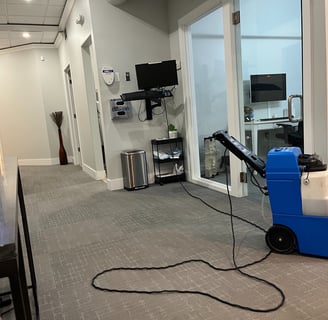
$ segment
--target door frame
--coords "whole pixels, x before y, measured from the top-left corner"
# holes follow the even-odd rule
[[[95,170],[97,174],[96,177],[97,180],[101,180],[106,178],[105,163],[106,162],[105,157],[102,146],[101,140],[101,136],[103,136],[103,132],[100,132],[99,119],[98,110],[99,112],[98,106],[97,89],[95,81],[96,77],[96,65],[95,61],[94,52],[93,41],[91,35],[89,35],[86,40],[82,43],[81,48],[82,59],[83,65],[83,69],[88,108],[90,125],[91,129],[91,137],[93,145],[94,151]]]
[[[312,72],[313,66],[312,57],[311,34],[311,0],[301,0],[302,16],[302,36],[303,72],[303,100],[304,134],[304,151],[307,153],[314,153],[313,122],[313,114],[312,110],[313,106],[312,91]]]
[[[191,40],[190,27],[196,21],[217,9],[222,7],[223,11],[224,29],[225,56],[226,62],[227,100],[229,134],[233,135],[238,140],[242,139],[241,131],[240,110],[239,106],[242,102],[243,96],[238,89],[239,79],[238,75],[241,75],[241,68],[240,59],[237,55],[236,38],[238,34],[235,27],[232,22],[232,15],[234,11],[234,0],[208,0],[185,16],[178,21],[179,29],[179,41],[181,53],[181,58],[183,85],[183,99],[185,104],[186,116],[186,135],[188,155],[187,160],[188,169],[187,174],[188,180],[192,182],[221,192],[226,193],[227,189],[226,185],[203,178],[201,178],[200,173],[198,142],[198,136],[196,122],[195,94],[192,86],[194,75],[191,63],[192,53],[190,47]],[[234,155],[230,159],[230,172],[231,184],[229,187],[229,191],[233,196],[240,197],[247,195],[247,183],[240,183],[240,173],[245,171],[243,163]]]
[[[70,65],[67,65],[64,70],[66,90],[67,94],[68,108],[69,109],[68,116],[70,127],[70,132],[72,144],[73,156],[73,161],[74,165],[81,165],[82,162],[81,157],[80,140],[79,135],[78,120],[77,118],[75,104],[73,91],[71,71]]]

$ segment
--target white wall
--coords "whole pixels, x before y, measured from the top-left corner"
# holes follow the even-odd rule
[[[60,65],[60,71],[64,78],[64,71],[69,65],[71,70],[72,80],[72,85],[79,133],[82,166],[83,170],[95,178],[100,179],[104,177],[103,166],[99,160],[101,156],[99,152],[99,145],[95,145],[95,136],[97,128],[93,128],[93,120],[90,116],[91,109],[95,112],[95,100],[93,107],[88,105],[87,85],[85,79],[85,72],[82,53],[82,46],[86,43],[92,43],[92,26],[89,7],[88,0],[79,0],[75,2],[67,22],[66,28],[67,38],[63,39],[59,47]],[[84,25],[74,23],[78,15],[84,15]]]
[[[59,49],[61,62],[61,69],[64,70],[69,64],[72,72],[73,90],[80,135],[82,166],[96,173],[99,169],[96,146],[93,135],[95,131],[89,112],[93,106],[89,108],[88,103],[87,89],[81,47],[87,38],[91,45],[90,54],[94,68],[94,85],[99,94],[101,120],[106,158],[107,175],[110,190],[123,186],[120,154],[123,150],[140,149],[146,150],[150,175],[153,171],[150,140],[154,138],[165,137],[167,133],[167,128],[165,114],[155,115],[153,121],[139,121],[138,116],[139,108],[144,111],[144,101],[132,101],[132,117],[129,119],[112,121],[110,113],[109,100],[113,98],[119,98],[121,93],[136,91],[137,87],[134,64],[140,63],[170,59],[169,41],[167,19],[167,5],[166,0],[154,2],[150,0],[139,1],[138,5],[129,1],[122,6],[116,7],[103,0],[92,1],[86,0],[79,0],[75,2],[67,24],[67,39],[62,42]],[[103,66],[112,66],[120,77],[120,82],[116,81],[112,86],[107,86],[102,79],[101,70]],[[84,16],[85,22],[82,26],[75,23],[75,17],[80,14]],[[130,72],[131,81],[125,81],[125,72]],[[145,113],[141,113],[140,118],[145,119]],[[169,105],[175,99],[167,99]],[[162,112],[159,108],[155,112]]]
[[[73,88],[80,128],[80,135],[83,163],[97,173],[95,151],[92,141],[92,128],[90,124],[85,85],[81,49],[82,44],[90,37],[96,52],[97,68],[96,87],[100,90],[103,121],[105,126],[108,177],[113,180],[121,178],[120,151],[124,149],[137,148],[146,149],[148,156],[149,172],[153,171],[150,156],[150,138],[165,136],[166,126],[164,116],[155,116],[154,121],[142,122],[137,121],[138,102],[133,103],[133,118],[120,122],[113,122],[109,115],[108,102],[110,98],[117,97],[122,93],[136,90],[134,63],[172,58],[180,60],[180,52],[177,28],[177,20],[206,1],[202,0],[168,0],[168,9],[164,0],[155,3],[150,0],[142,0],[139,7],[132,0],[119,7],[113,7],[105,0],[76,0],[67,25],[67,39],[63,41],[59,49],[60,67],[55,49],[42,49],[30,48],[5,52],[0,54],[0,83],[4,93],[0,97],[0,134],[5,155],[17,155],[22,159],[36,163],[53,163],[54,159],[58,159],[57,133],[49,116],[50,112],[63,109],[67,120],[63,85],[64,69],[70,63],[73,80]],[[314,130],[315,150],[319,153],[328,153],[324,145],[327,134],[325,119],[326,109],[325,72],[323,66],[326,62],[324,55],[325,49],[324,36],[322,0],[314,2],[312,37],[313,59],[314,70],[312,76],[314,83]],[[184,102],[182,98],[182,87],[179,73],[180,84],[175,91],[174,100],[168,102],[169,122],[175,122],[180,130],[184,132]],[[111,87],[105,86],[98,74],[101,66],[111,64],[120,74],[122,80]],[[65,146],[70,156],[70,141],[65,119],[63,129]],[[75,24],[75,19],[78,14],[84,14],[85,22],[83,26]],[[132,82],[125,82],[124,75],[127,70],[131,73]],[[45,61],[40,61],[41,54],[46,57]],[[91,8],[91,16],[89,9],[89,1]]]
[[[71,153],[71,145],[68,132],[68,126],[62,80],[59,71],[59,61],[58,54],[56,49],[37,48],[29,47],[30,48],[12,50],[5,52],[0,55],[0,85],[2,89],[2,93],[0,96],[0,108],[1,112],[0,123],[0,134],[3,146],[4,155],[17,156],[22,164],[46,164],[59,163],[58,156],[58,139],[57,128],[50,117],[50,113],[54,111],[64,111],[64,120],[62,129],[64,145],[69,156]],[[39,58],[44,56],[44,62]]]
[[[170,35],[178,30],[178,20],[200,5],[205,2],[207,1],[205,0],[178,0],[180,1],[174,0],[168,0],[168,13],[169,29]]]
[[[129,0],[117,7],[121,10],[145,22],[146,24],[151,25],[158,29],[163,31],[164,33],[168,33],[169,29],[168,10],[167,0],[155,0],[157,1],[142,0],[132,1],[134,0]]]
[[[167,127],[165,114],[154,115],[152,121],[139,121],[138,116],[139,107],[144,110],[144,101],[132,101],[132,118],[123,120],[111,120],[109,105],[109,100],[113,98],[119,98],[121,93],[130,92],[138,90],[136,81],[135,64],[170,59],[169,40],[168,33],[163,31],[162,24],[159,25],[140,19],[140,12],[145,12],[149,15],[155,14],[157,16],[162,13],[167,18],[167,11],[160,10],[151,0],[138,3],[138,10],[134,10],[134,6],[127,6],[114,7],[105,0],[90,1],[90,6],[93,25],[93,35],[98,73],[98,85],[100,94],[104,131],[104,136],[109,184],[114,185],[122,176],[120,153],[124,150],[141,149],[146,151],[148,162],[148,170],[151,175],[153,171],[151,156],[151,139],[167,136]],[[116,82],[111,87],[105,84],[100,74],[102,66],[112,66],[120,76],[120,82]],[[125,81],[125,72],[130,72],[131,81]],[[163,6],[166,1],[159,1],[159,7]],[[168,99],[167,104],[172,103],[172,99]],[[145,118],[144,112],[139,117]],[[160,112],[161,108],[155,111]]]

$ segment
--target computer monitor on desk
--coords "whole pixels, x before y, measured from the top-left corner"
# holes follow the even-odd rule
[[[145,100],[146,108],[146,120],[152,120],[152,109],[161,105],[161,99],[172,96],[172,91],[163,89],[166,87],[178,85],[178,78],[177,73],[176,60],[170,60],[154,63],[144,63],[135,65],[136,74],[139,91],[121,94],[121,99],[126,101],[139,100]]]

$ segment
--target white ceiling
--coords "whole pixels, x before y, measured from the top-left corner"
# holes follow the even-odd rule
[[[29,44],[38,44],[43,43],[47,44],[55,42],[59,31],[63,29],[63,19],[66,19],[68,14],[68,6],[71,6],[73,1],[69,0],[0,0],[0,50]],[[30,36],[29,38],[23,38],[23,32],[28,32]]]

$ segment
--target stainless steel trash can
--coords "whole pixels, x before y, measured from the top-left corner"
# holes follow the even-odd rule
[[[130,191],[148,187],[148,177],[146,157],[146,152],[142,150],[133,150],[121,152],[121,157],[123,176],[124,188]]]

